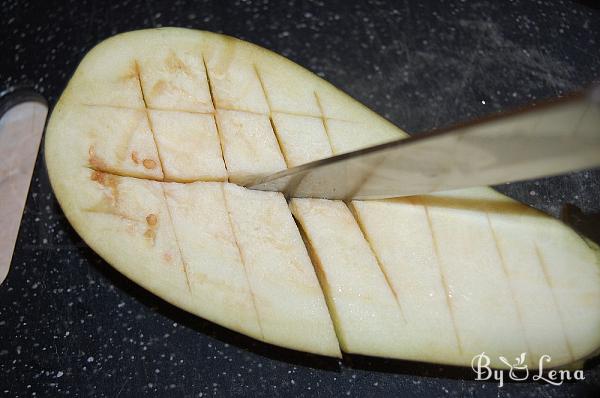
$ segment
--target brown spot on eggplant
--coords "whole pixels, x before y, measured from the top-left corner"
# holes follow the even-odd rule
[[[151,159],[144,159],[143,162],[143,166],[148,169],[154,169],[156,166],[157,165],[155,161]]]
[[[146,217],[146,221],[148,225],[153,226],[157,225],[158,219],[156,215],[151,213]]]

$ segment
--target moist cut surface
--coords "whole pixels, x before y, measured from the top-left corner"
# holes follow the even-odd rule
[[[52,186],[65,214],[83,239],[105,260],[134,281],[176,306],[226,327],[268,343],[328,356],[340,356],[342,352],[469,366],[474,355],[486,351],[494,366],[505,367],[498,357],[516,358],[524,351],[530,367],[536,367],[542,354],[552,355],[552,366],[568,364],[593,355],[600,345],[600,279],[598,249],[558,221],[485,188],[382,201],[350,202],[295,198],[288,203],[281,193],[251,191],[242,187],[248,178],[404,136],[403,132],[318,77],[286,59],[252,44],[212,33],[170,28],[125,33],[102,42],[84,58],[55,108],[47,128],[45,155]]]

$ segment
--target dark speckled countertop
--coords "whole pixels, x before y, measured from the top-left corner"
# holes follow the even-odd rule
[[[13,87],[33,87],[54,104],[82,56],[99,41],[119,32],[149,27],[180,26],[226,33],[268,47],[315,71],[408,131],[417,132],[573,90],[600,77],[600,10],[593,8],[593,2],[549,1],[309,1],[118,1],[28,1],[0,0],[0,92]],[[42,397],[233,396],[532,396],[600,396],[600,361],[596,360],[586,366],[585,380],[556,387],[542,383],[510,383],[499,389],[495,382],[474,381],[471,369],[465,369],[351,356],[339,362],[261,344],[180,311],[129,282],[93,253],[69,226],[50,190],[41,152],[39,156],[9,276],[0,289],[0,395],[9,397],[34,396]],[[557,216],[564,203],[572,203],[587,213],[600,211],[600,171],[588,171],[561,177],[499,187],[502,192]]]

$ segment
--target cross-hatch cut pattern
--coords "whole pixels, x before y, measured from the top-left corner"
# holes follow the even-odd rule
[[[274,109],[271,99],[260,70],[256,65],[252,65],[268,108],[268,114],[261,113],[221,106],[217,107],[214,92],[215,88],[205,59],[202,57],[211,102],[213,110],[209,112],[158,108],[149,106],[147,102],[143,84],[143,77],[138,62],[134,61],[136,75],[147,121],[155,146],[163,175],[163,179],[156,181],[186,183],[192,183],[168,179],[165,170],[165,166],[150,114],[151,111],[176,112],[211,115],[216,127],[224,165],[227,170],[228,164],[225,158],[224,137],[215,116],[219,110],[253,114],[268,117],[274,135],[279,146],[279,150],[289,168],[290,164],[278,133],[278,127],[273,117],[274,113],[286,115],[320,119],[327,138],[331,153],[335,155],[328,120],[349,121],[344,119],[327,117],[319,94],[315,90],[314,97],[319,110],[319,115],[285,111]],[[456,317],[446,273],[440,257],[438,244],[428,207],[425,203],[421,203],[424,209],[433,244],[437,266],[446,301],[459,354],[463,355],[464,351],[457,325]],[[507,280],[513,304],[516,309],[528,352],[530,352],[522,312],[516,299],[508,270],[493,227],[489,216],[486,212],[489,226],[495,242],[503,273]],[[396,301],[400,315],[405,323],[407,322],[399,297],[383,267],[380,259],[373,245],[369,240],[359,217],[355,212],[351,212],[377,262],[386,282]],[[168,211],[169,223],[173,232],[189,291],[193,293],[187,263],[184,256],[173,220],[172,210],[167,199],[165,189],[161,186],[165,205]],[[234,234],[235,241],[244,270],[245,276],[253,301],[253,305],[261,335],[264,340],[264,334],[254,293],[250,284],[247,267],[238,239]],[[560,311],[540,252],[536,245],[535,250],[547,284],[551,292],[557,312],[560,317]],[[102,170],[90,165],[91,169],[111,175],[123,177],[142,179],[153,179],[148,177],[139,177],[113,171]],[[142,110],[138,108],[88,103],[84,106]],[[574,356],[561,317],[561,326],[567,347],[572,360]],[[230,225],[232,222],[230,209],[225,198],[225,207],[227,211]],[[327,277],[321,272],[317,272],[320,283],[324,283],[321,279]],[[313,265],[317,271],[318,266],[312,258]],[[336,325],[336,334],[339,334]]]
[[[185,276],[187,286],[190,293],[192,292],[191,284],[187,262],[185,261],[175,226],[173,222],[172,211],[167,200],[164,186],[161,185],[161,189],[165,206],[166,206],[169,219],[169,225],[171,228],[182,265]],[[141,95],[144,105],[144,109],[148,124],[151,132],[163,175],[164,176],[165,170],[156,136],[149,113],[147,105],[146,96],[144,92],[141,75],[137,60],[135,63],[135,69]]]
[[[282,115],[321,119],[331,153],[335,154],[328,126],[328,120],[347,122],[351,121],[341,118],[329,117],[325,114],[318,92],[313,93],[320,112],[318,116],[307,113],[287,111],[281,111],[273,108],[272,103],[261,73],[256,65],[252,65],[253,70],[260,84],[261,90],[268,107],[268,114],[261,113],[224,106],[217,106],[214,92],[215,88],[205,58],[201,57],[204,69],[213,110],[209,112],[156,107],[150,106],[144,88],[143,75],[138,60],[133,61],[134,70],[143,104],[143,109],[134,107],[118,106],[107,104],[84,103],[80,105],[91,107],[133,110],[145,112],[148,125],[151,130],[162,172],[164,178],[141,177],[159,181],[185,183],[201,181],[214,181],[202,177],[188,181],[184,181],[179,178],[167,175],[164,158],[161,154],[161,146],[157,139],[157,133],[152,123],[150,112],[155,111],[192,114],[211,115],[217,130],[223,162],[227,170],[228,164],[225,158],[224,136],[216,119],[216,112],[221,111],[231,111],[268,117],[274,136],[277,141],[280,153],[286,163],[286,167],[291,167],[287,158],[284,146],[279,137],[277,124],[273,117],[274,113]],[[113,169],[107,170],[92,164],[91,169],[125,177],[141,178]]]
[[[96,107],[131,110],[139,110],[146,109],[150,111],[162,111],[167,112],[188,113],[195,114],[214,115],[215,111],[208,112],[204,111],[197,111],[166,108],[151,106],[147,106],[144,108],[139,108],[130,106],[92,103],[85,102],[80,104],[81,105],[91,107]],[[335,117],[320,115],[322,116],[316,116],[312,114],[302,113],[301,112],[283,111],[275,110],[274,112],[291,116],[308,117],[312,118],[319,117],[325,120],[332,120],[344,122],[352,122],[351,120]],[[226,110],[252,114],[261,115],[266,115],[263,113],[247,110],[242,110],[220,105],[217,107],[213,105],[216,110]]]
[[[165,175],[164,165],[156,135],[149,112],[157,110],[168,112],[179,112],[203,114],[211,115],[217,129],[221,151],[221,155],[226,168],[223,133],[220,129],[216,119],[216,113],[220,110],[248,113],[263,116],[267,116],[283,157],[289,168],[289,162],[285,156],[285,152],[278,134],[277,126],[273,118],[273,112],[286,115],[320,119],[323,126],[331,153],[335,154],[328,124],[328,120],[349,121],[341,118],[326,117],[320,96],[315,90],[313,94],[319,111],[319,116],[297,112],[281,111],[273,108],[271,100],[260,71],[256,65],[252,66],[260,85],[268,110],[267,115],[261,113],[221,106],[217,107],[214,92],[215,88],[211,78],[206,60],[202,57],[205,72],[211,101],[213,106],[213,112],[195,112],[188,110],[165,109],[148,106],[142,82],[142,76],[137,60],[135,64],[135,69],[143,104],[149,127],[151,131],[163,174],[163,181],[168,182],[172,181]],[[366,242],[375,258],[382,274],[397,304],[399,313],[403,321],[406,322],[406,318],[400,302],[398,296],[385,272],[374,248],[364,232],[358,216],[353,212],[351,212],[364,237]],[[444,289],[459,353],[462,354],[462,348],[451,303],[451,296],[440,264],[438,264],[441,279]],[[170,208],[163,188],[162,187],[165,202],[169,215],[170,226],[174,232],[175,240],[184,270],[188,287],[191,293],[191,283],[186,264],[173,221]],[[244,271],[253,301],[256,316],[261,334],[264,339],[264,335],[257,306],[255,295],[249,282],[248,270],[244,266]],[[83,104],[94,107],[109,107],[117,109],[140,109],[109,105],[93,104]],[[245,265],[243,254],[236,236],[234,235],[241,261]],[[232,223],[229,207],[226,200],[225,205],[227,210],[230,224]],[[125,177],[140,178],[119,173],[107,173]],[[431,229],[434,246],[437,250],[434,233]],[[430,226],[429,214],[425,206]]]
[[[217,131],[221,152],[221,156],[226,169],[225,151],[223,133],[220,129],[216,119],[218,110],[255,114],[268,117],[272,131],[277,141],[281,155],[285,159],[285,151],[278,137],[276,123],[273,118],[273,109],[270,97],[259,70],[254,64],[253,69],[259,82],[263,95],[268,107],[268,115],[260,114],[245,110],[231,108],[223,106],[218,108],[213,90],[215,89],[209,69],[203,56],[202,61],[204,66],[208,88],[213,110],[209,112],[196,112],[188,110],[166,109],[149,106],[144,88],[143,76],[138,62],[134,61],[135,74],[143,104],[143,109],[157,154],[161,172],[163,176],[162,180],[158,178],[153,180],[160,182],[171,182],[165,167],[164,158],[150,112],[156,111],[169,112],[174,112],[211,115]],[[174,222],[172,209],[167,198],[165,188],[161,183],[162,196],[167,212],[168,226],[173,232],[176,249],[182,265],[188,290],[193,294],[190,271],[182,249],[177,229]],[[243,267],[247,285],[252,298],[254,311],[261,336],[265,337],[255,294],[251,285],[245,258],[240,246],[239,239],[234,233],[235,242]],[[92,164],[87,168],[110,175],[143,180],[153,178],[129,175],[125,172],[101,170],[100,166]],[[315,99],[318,104],[320,112],[319,118],[326,132],[329,149],[333,152],[327,126],[327,119],[322,108],[318,94],[314,92]],[[81,105],[92,107],[103,107],[117,109],[143,110],[138,108],[90,103],[86,103]],[[298,112],[286,112],[276,111],[280,114],[302,117],[315,118],[315,115]],[[233,223],[230,206],[223,195],[230,225]],[[404,315],[398,302],[398,307],[403,320]],[[179,183],[192,183],[190,182],[175,181]],[[286,167],[290,164],[286,161]],[[347,121],[342,119],[335,120]]]
[[[249,289],[249,292],[252,299],[252,303],[257,322],[262,339],[264,340],[264,333],[260,318],[255,294],[251,286],[245,259],[244,258],[238,239],[233,228],[233,223],[231,217],[231,213],[226,198],[225,192],[221,190],[225,204],[225,208],[227,211],[227,218],[231,227],[237,250],[241,261],[244,266],[243,269],[246,283]],[[208,72],[208,68],[205,59],[202,55],[202,61],[204,68],[208,85],[209,94],[214,111],[212,116],[216,127],[219,138],[222,159],[227,171],[227,164],[224,157],[223,137],[216,122],[215,114],[217,109],[214,98],[212,81]]]

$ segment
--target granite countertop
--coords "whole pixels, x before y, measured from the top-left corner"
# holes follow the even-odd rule
[[[324,77],[408,131],[414,133],[577,89],[600,76],[600,11],[581,2],[540,0],[486,1],[256,1],[118,1],[107,4],[96,0],[35,2],[0,0],[0,51],[0,92],[16,87],[32,87],[54,104],[82,56],[101,40],[119,32],[150,27],[175,26],[196,28],[229,34],[277,51]],[[600,363],[596,359],[586,367],[585,380],[556,387],[542,383],[510,383],[499,389],[496,382],[475,381],[470,369],[352,356],[336,361],[265,345],[180,311],[131,283],[94,254],[70,227],[53,196],[43,164],[43,150],[39,155],[10,272],[0,291],[0,394],[8,397],[35,396],[127,397],[144,395],[197,397],[218,395],[283,396],[401,396],[596,396],[600,390]],[[563,204],[572,203],[586,212],[600,212],[600,173],[596,170],[536,181],[499,187],[502,192],[557,216]]]

